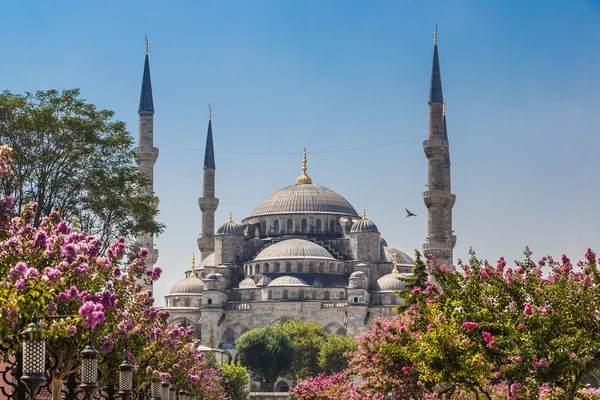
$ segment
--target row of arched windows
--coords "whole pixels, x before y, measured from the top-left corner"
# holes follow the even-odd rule
[[[294,269],[292,263],[288,263],[282,264],[277,262],[272,265],[268,263],[251,265],[244,265],[244,271],[247,276],[262,273],[267,273],[271,272],[278,273],[289,273],[293,272],[306,273],[327,273],[340,275],[344,273],[344,265],[340,263],[337,264],[333,263],[327,264],[322,262],[317,265],[314,263],[303,264],[305,263],[296,263]]]
[[[183,299],[183,301],[177,298],[173,298],[175,299],[167,299],[167,303],[166,306],[169,307],[189,307],[196,306],[200,307],[201,303],[200,299],[196,302],[192,302],[191,299],[187,298]],[[198,303],[196,304],[193,303]]]
[[[294,228],[294,219],[288,218],[285,224],[285,229],[280,229],[280,223],[279,219],[274,219],[271,226],[267,227],[267,221],[263,220],[261,223],[261,235],[266,235],[270,233],[275,234],[310,233],[323,233],[323,227],[322,229],[323,221],[319,218],[316,219],[314,228],[309,232],[308,220],[305,218],[300,219],[300,227]],[[335,219],[329,219],[329,233],[337,233],[337,225]],[[327,226],[327,222],[325,219],[325,226]]]
[[[298,299],[302,299],[309,298],[307,293],[304,289],[300,289],[298,293]],[[288,289],[283,289],[281,299],[286,300],[290,299],[290,293]],[[342,300],[346,299],[346,294],[344,291],[340,291],[337,295],[337,299]],[[323,300],[330,300],[330,292],[326,290],[323,294]],[[269,290],[267,294],[267,299],[272,301],[273,297],[273,290]],[[313,289],[311,297],[315,301],[317,298],[317,291]],[[252,292],[251,299],[254,299]]]

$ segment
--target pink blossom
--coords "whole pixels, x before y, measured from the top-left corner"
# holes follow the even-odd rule
[[[532,311],[531,305],[528,303],[527,303],[524,308],[523,314],[526,315],[531,315]]]
[[[470,330],[472,329],[476,329],[478,326],[479,325],[475,322],[464,322],[463,325],[463,327]]]

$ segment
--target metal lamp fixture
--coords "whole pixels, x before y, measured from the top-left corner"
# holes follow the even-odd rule
[[[169,400],[177,400],[177,391],[176,387],[172,384],[170,385],[169,394]]]
[[[191,400],[191,393],[188,391],[186,391],[186,400]]]
[[[98,387],[98,351],[95,349],[91,338],[90,338],[86,347],[81,352],[81,382],[80,386],[89,397]]]
[[[126,356],[125,360],[120,364],[119,369],[119,394],[121,398],[126,400],[133,395],[132,389],[133,387],[133,365],[129,363]]]
[[[183,389],[182,389],[179,391],[179,395],[178,400],[186,400],[186,391]]]
[[[162,389],[161,382],[154,382],[154,380],[151,384],[151,398],[154,400],[162,400]]]
[[[164,400],[170,400],[169,397],[169,386],[170,386],[169,382],[163,381],[161,384],[161,399]]]
[[[21,380],[28,389],[32,399],[35,399],[37,389],[44,384],[47,380],[45,373],[46,347],[45,330],[39,325],[37,317],[33,317],[31,322],[26,329],[21,334],[23,338],[23,373]]]

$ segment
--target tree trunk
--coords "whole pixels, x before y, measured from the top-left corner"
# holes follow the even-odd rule
[[[52,391],[52,400],[61,400],[62,398],[62,380],[58,376],[52,375],[51,389]]]

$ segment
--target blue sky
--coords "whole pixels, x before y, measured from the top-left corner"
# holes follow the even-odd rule
[[[155,287],[158,303],[189,266],[202,220],[196,199],[201,195],[203,150],[206,134],[208,101],[213,103],[213,125],[217,170],[217,227],[232,212],[236,222],[249,215],[257,204],[275,190],[294,183],[300,171],[303,146],[308,149],[308,172],[314,182],[339,192],[359,210],[365,209],[389,243],[409,253],[422,245],[426,235],[426,209],[421,198],[427,180],[427,162],[421,146],[427,135],[427,106],[434,25],[439,23],[439,50],[451,148],[453,191],[457,196],[453,223],[458,239],[454,257],[466,258],[469,247],[492,262],[502,255],[512,262],[528,244],[536,256],[568,254],[573,260],[582,257],[588,246],[600,251],[600,173],[598,168],[600,85],[600,0],[540,1],[447,0],[443,1],[182,1],[150,1],[24,1],[3,3],[3,22],[0,26],[0,88],[16,92],[81,87],[82,97],[102,108],[112,109],[137,137],[137,114],[144,56],[144,34],[148,34],[155,109],[155,145],[161,150],[155,169],[155,190],[160,199],[160,219],[168,228],[156,243],[165,274]],[[418,218],[404,218],[405,206],[418,214]]]

